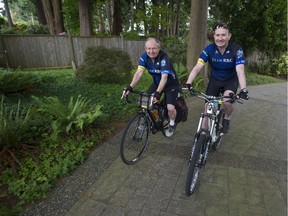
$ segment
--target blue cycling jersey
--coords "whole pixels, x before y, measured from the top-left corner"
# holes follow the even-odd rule
[[[229,42],[227,47],[223,55],[220,53],[215,43],[211,44],[208,45],[202,52],[199,57],[198,62],[200,62],[204,64],[208,61],[210,63],[211,69],[211,76],[215,79],[221,81],[229,80],[237,76],[236,69],[236,65],[241,64],[245,64],[244,56],[242,48],[237,44],[232,42]]]
[[[168,74],[168,77],[167,82],[164,89],[165,90],[169,89],[169,87],[172,87],[178,84],[178,79],[176,73],[176,72],[170,59],[166,53],[161,50],[160,49],[158,57],[153,62],[152,60],[147,54],[146,52],[141,55],[139,62],[139,67],[143,69],[147,69],[150,75],[152,75],[154,84],[157,86],[159,85],[161,79],[161,75],[164,74]]]

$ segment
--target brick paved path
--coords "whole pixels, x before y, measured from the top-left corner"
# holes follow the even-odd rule
[[[170,140],[159,133],[150,137],[149,147],[139,162],[131,166],[125,165],[118,156],[118,151],[120,139],[120,134],[114,137],[106,146],[100,148],[102,154],[91,155],[90,159],[86,162],[91,164],[94,159],[99,163],[105,159],[104,155],[110,155],[109,162],[101,174],[97,176],[90,183],[87,191],[84,194],[80,184],[74,186],[78,201],[71,197],[72,201],[68,204],[60,196],[58,201],[50,202],[50,206],[44,201],[34,208],[35,215],[98,216],[197,216],[286,216],[287,212],[287,83],[248,87],[251,99],[243,105],[236,104],[231,121],[231,130],[223,139],[219,151],[210,153],[206,166],[200,177],[200,186],[192,196],[187,197],[184,193],[190,147],[204,101],[194,98],[189,100],[189,118],[187,122],[178,125],[175,135]],[[74,173],[85,182],[85,176],[89,177],[96,169],[90,170],[84,164],[84,168],[80,168]],[[62,192],[64,197],[68,186],[66,185],[63,190],[59,186],[57,190]],[[76,181],[76,177],[72,175],[66,183]],[[113,158],[111,154],[117,155]],[[58,210],[62,207],[62,211]]]

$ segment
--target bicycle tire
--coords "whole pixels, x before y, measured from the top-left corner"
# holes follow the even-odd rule
[[[223,124],[223,120],[225,115],[224,110],[225,109],[221,109],[217,117],[216,134],[217,138],[215,142],[213,143],[212,144],[212,148],[214,151],[218,150],[218,149],[220,146],[222,139],[221,130],[222,132]]]
[[[168,118],[170,117],[168,117],[164,119],[162,129],[162,134],[166,137],[167,137],[165,131],[166,133],[166,131],[168,128],[170,119]]]
[[[137,162],[140,158],[143,152],[147,145],[150,130],[149,127],[149,121],[146,116],[145,113],[139,113],[133,117],[128,123],[124,131],[121,139],[120,148],[120,155],[123,162],[128,165],[131,165]]]
[[[161,123],[162,121],[161,125],[162,123],[161,128],[162,133],[166,138],[166,133],[165,133],[168,128],[170,119],[169,118],[167,108],[161,108],[163,109],[162,114],[162,116]]]
[[[194,139],[194,143],[192,147],[191,154],[186,182],[185,194],[188,196],[192,195],[192,194],[195,190],[196,186],[197,186],[201,169],[201,164],[202,158],[200,158],[201,156],[201,149],[204,145],[206,141],[206,136],[204,135],[197,135],[199,136]]]

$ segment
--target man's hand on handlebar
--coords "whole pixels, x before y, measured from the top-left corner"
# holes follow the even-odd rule
[[[190,91],[192,88],[191,84],[187,83],[183,85],[182,89],[186,90],[186,89]]]
[[[237,94],[238,98],[244,100],[248,100],[249,99],[248,90],[245,88],[244,88],[240,90],[239,94]]]
[[[158,103],[160,100],[160,93],[156,91],[154,94],[153,102],[156,103]]]
[[[133,91],[133,88],[129,85],[123,89],[123,91],[121,99],[123,99],[125,97],[126,98],[127,97],[129,93]]]
[[[184,90],[184,92],[188,92],[187,91],[191,93],[193,96],[195,93],[195,92],[191,84],[187,83],[182,86],[182,90]]]

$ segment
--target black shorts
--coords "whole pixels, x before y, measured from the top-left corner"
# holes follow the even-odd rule
[[[175,106],[178,98],[179,96],[180,89],[179,85],[175,85],[170,87],[169,88],[164,90],[163,92],[165,93],[165,99],[167,104],[171,104]],[[152,93],[156,91],[157,88],[153,83],[148,90],[147,92],[150,93]]]
[[[215,79],[211,77],[210,78],[206,92],[207,95],[218,96],[220,92],[220,89],[222,89],[224,93],[227,90],[231,90],[235,94],[237,93],[238,85],[238,77],[236,77],[226,81],[220,81]]]

